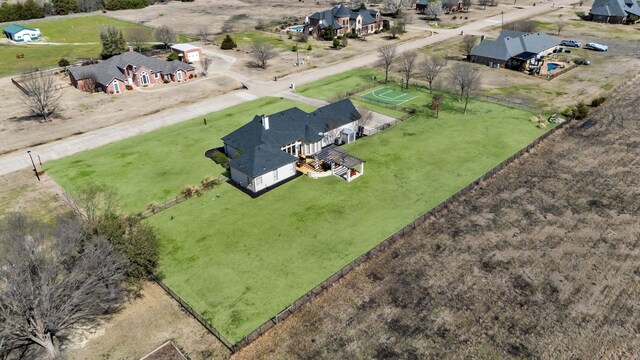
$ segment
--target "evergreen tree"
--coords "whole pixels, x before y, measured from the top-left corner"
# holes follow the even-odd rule
[[[45,16],[44,7],[40,5],[34,0],[26,0],[22,6],[22,11],[23,19],[31,19],[42,18]]]
[[[228,35],[226,35],[221,44],[221,49],[225,50],[229,50],[237,47],[237,45],[235,41]]]
[[[52,5],[53,3],[54,10],[57,15],[66,15],[70,13],[76,13],[79,11],[78,6],[76,0],[52,0]]]
[[[111,25],[109,25],[106,30],[102,30],[100,35],[102,46],[101,58],[105,59],[122,53],[127,50],[126,42],[122,33],[122,32]]]

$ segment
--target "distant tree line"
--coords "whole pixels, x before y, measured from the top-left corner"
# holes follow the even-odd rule
[[[0,22],[8,22],[42,18],[46,15],[65,15],[73,13],[91,12],[103,9],[110,10],[137,9],[146,7],[155,3],[155,0],[52,0],[42,3],[35,0],[26,0],[14,3],[4,2],[0,5]]]

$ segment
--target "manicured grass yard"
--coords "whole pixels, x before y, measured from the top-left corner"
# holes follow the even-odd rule
[[[179,194],[183,187],[188,184],[198,184],[203,177],[221,174],[222,168],[203,156],[206,150],[222,144],[220,138],[252,119],[258,113],[272,113],[295,106],[307,111],[313,111],[312,107],[285,99],[265,98],[207,115],[136,137],[59,160],[46,163],[47,168],[64,188],[69,189],[95,182],[116,187],[121,196],[121,205],[125,211],[137,212],[145,209],[151,201],[162,201]],[[207,127],[203,123],[203,118],[207,119]]]
[[[57,66],[58,61],[63,57],[73,61],[77,59],[92,58],[98,58],[101,48],[99,44],[87,45],[12,45],[0,44],[0,76],[4,76],[23,72],[33,68],[48,68]],[[16,59],[16,54],[24,54],[24,58],[20,59]]]
[[[541,132],[529,121],[530,113],[493,104],[471,101],[467,115],[461,114],[461,104],[446,96],[446,109],[437,120],[426,115],[419,115],[377,135],[365,138],[347,146],[350,152],[366,161],[364,175],[349,184],[334,177],[315,180],[302,176],[254,200],[227,184],[151,217],[148,221],[158,229],[162,241],[160,275],[168,285],[230,340],[237,341],[337,270],[448,197],[539,136]],[[208,148],[222,144],[219,137],[251,119],[255,113],[267,113],[293,105],[285,100],[262,99],[207,116],[211,126],[204,128],[201,118],[47,164],[50,173],[65,189],[73,189],[88,181],[102,181],[120,189],[126,210],[141,210],[150,201],[174,194],[185,184],[194,183],[217,169],[201,155]]]
[[[371,83],[373,75],[380,79],[384,80],[384,73],[379,71],[368,68],[359,68],[325,78],[315,82],[297,87],[296,92],[304,96],[327,100],[339,94],[343,96],[346,91]]]
[[[151,41],[153,41],[153,29],[145,26],[100,15],[93,15],[66,19],[41,22],[34,25],[40,29],[43,37],[47,38],[49,42],[73,43],[100,42],[100,31],[111,25],[122,31],[126,35],[128,31],[134,28],[143,28],[147,30]]]

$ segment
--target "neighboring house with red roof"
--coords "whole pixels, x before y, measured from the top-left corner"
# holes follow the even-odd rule
[[[377,30],[381,30],[383,25],[381,14],[379,10],[372,9],[366,10],[351,11],[345,5],[340,4],[329,10],[314,13],[305,18],[305,30],[317,37],[332,26],[336,31],[337,35],[343,35],[350,33],[360,35],[364,35],[373,33]]]
[[[167,61],[149,57],[133,51],[129,51],[112,57],[97,64],[69,68],[70,79],[73,86],[81,90],[101,89],[104,93],[115,94],[124,92],[127,85],[143,87],[165,82],[183,82],[196,76],[195,67],[180,61]]]

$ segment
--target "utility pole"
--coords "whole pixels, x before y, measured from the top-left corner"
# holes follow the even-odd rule
[[[501,11],[501,29],[505,28],[504,27],[504,11]]]
[[[28,150],[28,153],[33,166],[33,170],[39,182],[40,181],[41,181],[35,164],[30,150]]]

